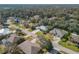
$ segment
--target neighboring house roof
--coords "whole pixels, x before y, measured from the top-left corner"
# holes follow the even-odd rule
[[[17,39],[17,35],[15,34],[11,34],[9,38],[7,40],[12,43],[17,40],[16,37]]]
[[[25,41],[19,45],[18,46],[24,53],[29,54],[36,54],[40,51],[41,47],[37,44],[31,42],[27,40],[28,41]]]
[[[1,41],[3,45],[7,46],[11,46],[10,42],[7,41],[7,39],[4,39]]]
[[[65,30],[61,30],[61,29],[54,28],[54,29],[50,31],[50,33],[55,35],[56,36],[61,38],[62,37],[67,33]]]
[[[14,23],[15,22],[19,22],[21,20],[19,18],[13,17],[9,17],[7,21],[7,24],[9,24],[13,22]]]
[[[54,20],[58,18],[56,17],[50,17],[52,18],[48,18],[48,20]]]
[[[22,23],[24,26],[29,27],[29,23],[25,21],[25,22]]]
[[[4,45],[6,44],[7,40],[5,39],[3,39],[2,42]]]
[[[79,43],[79,35],[73,34],[71,34],[70,39],[72,41],[76,43]]]
[[[7,28],[3,28],[1,29],[0,30],[0,35],[5,35],[11,33],[11,31]]]
[[[35,19],[40,19],[40,16],[39,15],[35,15],[34,18]]]
[[[36,29],[41,29],[39,30],[47,31],[47,27],[42,25],[43,26],[36,27]]]

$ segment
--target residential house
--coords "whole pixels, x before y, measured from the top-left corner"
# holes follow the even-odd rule
[[[9,17],[7,21],[7,24],[10,24],[16,22],[14,20],[16,19],[13,17]]]
[[[31,42],[27,40],[22,43],[18,45],[18,48],[22,50],[25,54],[36,54],[40,51],[41,47],[37,44]]]
[[[36,20],[40,19],[40,16],[39,15],[35,15],[34,18],[34,19],[38,19]]]
[[[75,42],[73,43],[78,43],[79,45],[79,35],[72,33],[70,37],[70,41]]]
[[[36,27],[36,29],[39,29],[43,31],[47,31],[48,30],[47,27],[42,25],[43,26]]]
[[[12,43],[19,40],[20,39],[15,39],[18,37],[14,34],[11,34],[9,38],[3,39],[0,41],[1,43],[2,44],[6,46],[11,46]]]
[[[3,28],[1,29],[0,30],[0,36],[3,35],[10,34],[12,32],[7,28]]]
[[[63,38],[62,37],[67,33],[69,33],[67,31],[56,28],[54,28],[54,29],[50,31],[50,33],[57,37]]]
[[[54,20],[58,18],[56,17],[50,17],[52,18],[48,18],[48,20]]]
[[[29,23],[26,21],[22,23],[27,29],[29,27]]]
[[[15,17],[9,17],[7,21],[7,24],[15,23],[16,21],[16,23],[20,22],[20,19]]]
[[[11,34],[9,38],[6,40],[11,43],[16,42],[19,40],[17,35],[15,34]]]
[[[0,43],[6,46],[6,47],[11,46],[11,44],[8,40],[7,42],[7,39],[4,39],[0,41],[3,43]]]

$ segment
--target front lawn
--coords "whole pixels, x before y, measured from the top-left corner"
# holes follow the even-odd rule
[[[58,43],[64,47],[68,48],[74,51],[79,52],[79,48],[75,46],[77,45],[73,43],[69,43],[68,41],[66,42],[61,41]]]
[[[39,36],[40,35],[44,35],[42,31],[40,31],[35,34]]]
[[[27,30],[30,32],[34,31],[30,28],[30,29]]]
[[[44,35],[44,36],[47,41],[52,40],[53,40],[53,36],[52,35],[48,33],[49,34]]]
[[[40,35],[44,37],[46,39],[44,40],[50,41],[48,40],[53,40],[53,36],[50,34],[49,33],[45,34],[41,31],[40,31],[35,34],[39,36],[40,36]]]
[[[21,29],[27,29],[21,24],[14,24]]]
[[[5,53],[6,49],[6,47],[4,45],[0,45],[0,54]]]

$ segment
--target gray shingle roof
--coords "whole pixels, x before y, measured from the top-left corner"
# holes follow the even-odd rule
[[[9,38],[7,40],[12,43],[16,40],[18,39],[16,39],[17,35],[15,34],[11,34]]]
[[[61,38],[62,37],[67,33],[65,30],[57,29],[59,28],[54,28],[54,29],[50,31],[50,33],[56,36]]]
[[[79,43],[79,36],[75,34],[72,34],[70,40],[74,42]]]
[[[28,41],[25,41],[17,46],[25,53],[28,54],[37,54],[41,48],[38,44],[32,43],[31,42],[27,40]]]

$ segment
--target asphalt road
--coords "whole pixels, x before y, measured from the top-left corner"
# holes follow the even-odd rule
[[[78,52],[73,51],[60,45],[58,43],[60,40],[60,38],[54,37],[54,41],[52,41],[52,44],[55,49],[59,51],[62,51],[68,54],[78,54]]]

